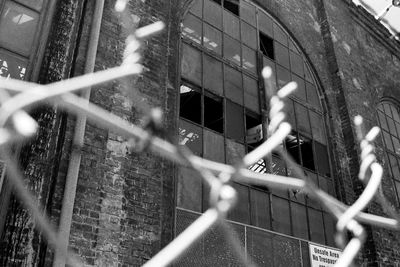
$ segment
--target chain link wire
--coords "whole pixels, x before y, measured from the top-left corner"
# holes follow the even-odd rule
[[[240,163],[233,166],[215,162],[197,157],[181,145],[171,143],[157,136],[161,130],[162,111],[145,106],[140,109],[147,114],[147,124],[144,128],[134,125],[72,93],[95,85],[129,76],[139,75],[142,70],[139,51],[142,40],[161,31],[164,25],[161,21],[132,31],[128,36],[123,62],[120,66],[47,85],[41,85],[10,79],[0,78],[1,107],[0,112],[0,154],[6,165],[7,176],[16,195],[35,220],[38,229],[53,249],[62,249],[57,230],[40,210],[34,197],[25,187],[23,173],[13,157],[10,148],[14,143],[34,135],[38,127],[38,123],[23,110],[27,108],[49,102],[75,115],[84,113],[89,120],[132,141],[133,150],[138,151],[148,150],[164,157],[180,165],[193,168],[210,188],[209,209],[196,218],[184,218],[176,224],[178,235],[173,241],[147,262],[144,266],[166,266],[173,263],[177,266],[194,265],[199,262],[208,265],[214,264],[219,261],[213,258],[218,251],[225,257],[229,258],[238,265],[255,266],[254,262],[246,255],[243,235],[235,233],[234,226],[225,221],[228,212],[234,207],[237,200],[237,193],[231,185],[231,181],[268,186],[272,188],[302,190],[318,201],[337,219],[336,244],[344,250],[335,267],[350,266],[359,252],[366,238],[365,232],[360,223],[373,225],[393,230],[399,230],[399,216],[382,193],[381,183],[383,168],[376,162],[373,143],[379,133],[379,128],[375,127],[365,135],[361,116],[356,117],[355,123],[361,150],[361,160],[359,178],[365,185],[365,189],[353,205],[347,206],[320,189],[306,176],[295,162],[280,146],[292,129],[285,120],[284,99],[296,89],[296,83],[290,82],[277,92],[271,83],[272,70],[266,67],[262,73],[270,103],[268,139],[257,148],[243,157]],[[272,153],[276,150],[298,178],[256,173],[246,169]],[[387,218],[361,212],[375,198],[392,218]],[[84,266],[84,261],[69,249],[63,256],[70,266]],[[126,13],[127,0],[116,0],[116,11],[120,13],[123,20],[128,20]],[[180,258],[185,253],[196,256]],[[348,241],[348,231],[352,235]]]

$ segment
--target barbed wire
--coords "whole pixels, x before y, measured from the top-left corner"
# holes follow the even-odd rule
[[[53,249],[60,251],[68,264],[74,266],[83,266],[84,262],[75,252],[64,250],[57,231],[50,221],[41,211],[33,195],[25,187],[23,174],[11,151],[11,147],[15,143],[33,136],[37,132],[38,124],[25,110],[44,103],[51,103],[74,115],[83,114],[94,123],[129,139],[135,151],[148,150],[182,166],[190,167],[198,173],[202,181],[210,187],[209,208],[196,220],[143,266],[165,266],[171,264],[216,225],[221,225],[226,240],[245,266],[254,266],[238,239],[226,222],[227,213],[234,207],[237,200],[237,193],[230,183],[234,181],[254,185],[264,185],[272,188],[302,190],[316,200],[337,219],[336,244],[344,250],[334,266],[339,267],[350,266],[361,249],[366,237],[365,231],[360,223],[382,227],[393,230],[399,230],[400,217],[383,194],[381,184],[383,172],[374,155],[374,141],[379,133],[379,128],[374,127],[366,135],[361,116],[354,119],[361,150],[361,160],[359,178],[365,185],[365,189],[353,205],[348,206],[321,190],[301,169],[286,151],[280,146],[291,132],[291,125],[285,121],[285,100],[297,87],[297,83],[291,82],[276,92],[272,82],[272,70],[267,67],[262,71],[266,93],[270,100],[269,123],[266,141],[249,153],[245,155],[239,163],[233,166],[200,158],[178,143],[174,144],[156,135],[161,131],[162,111],[157,108],[143,107],[146,111],[147,122],[144,127],[137,126],[72,93],[80,90],[120,78],[140,74],[142,70],[139,51],[142,40],[160,32],[165,25],[161,22],[157,22],[135,30],[128,35],[123,63],[119,66],[46,85],[42,85],[11,79],[0,78],[0,154],[6,165],[7,177],[16,196],[33,217],[39,230]],[[247,168],[272,154],[273,150],[277,152],[298,178],[253,172]],[[362,212],[374,197],[391,217],[387,218]],[[126,7],[128,0],[117,0],[116,9],[121,15],[126,20]],[[352,234],[352,238],[347,240],[347,231]]]

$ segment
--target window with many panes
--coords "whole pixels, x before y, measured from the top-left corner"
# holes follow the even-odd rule
[[[297,93],[286,101],[288,118],[293,127],[293,131],[283,145],[305,171],[322,189],[333,194],[333,183],[328,153],[323,111],[318,94],[316,82],[307,61],[291,37],[275,19],[251,2],[240,0],[195,0],[182,23],[180,106],[180,119],[179,132],[181,144],[188,146],[194,153],[205,158],[229,164],[234,163],[262,141],[262,125],[259,91],[262,87],[260,73],[263,66],[270,66],[274,70],[276,87],[280,88],[290,81],[296,81],[298,85]],[[333,246],[333,220],[318,203],[314,202],[303,193],[294,191],[280,191],[264,187],[256,187],[244,184],[234,183],[234,187],[238,192],[240,200],[235,208],[229,215],[230,220],[267,229]],[[179,175],[177,189],[178,208],[201,212],[208,208],[207,189],[203,187],[201,181],[192,170],[181,168]],[[293,175],[278,156],[272,155],[272,173],[283,175]],[[258,164],[251,167],[253,171],[266,172],[265,162],[261,160]]]
[[[42,0],[2,0],[0,3],[0,76],[8,78],[23,80],[32,80],[33,76],[31,74],[34,68],[39,68],[37,63],[40,56],[38,50],[40,41],[44,43],[44,40],[40,40],[39,36],[44,19],[44,14],[46,10],[45,5],[50,1]],[[4,185],[4,165],[0,162],[0,232],[1,234],[3,221],[1,215],[8,210],[3,205],[8,202],[4,200],[9,194],[2,194],[8,190]]]
[[[400,116],[398,107],[387,101],[385,101],[379,104],[377,112],[379,124],[382,131],[381,134],[382,135],[386,153],[387,161],[387,166],[389,170],[389,174],[392,179],[395,190],[397,197],[397,199],[400,203],[400,170],[399,166],[400,156]]]
[[[31,57],[33,56],[35,45],[39,29],[39,24],[41,12],[43,5],[43,0],[16,0],[14,1],[9,0],[0,2],[0,76],[13,78],[14,79],[26,79],[27,70]]]

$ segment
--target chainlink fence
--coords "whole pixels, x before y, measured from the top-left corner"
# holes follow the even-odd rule
[[[36,133],[37,123],[23,110],[29,107],[51,103],[75,115],[84,115],[89,120],[130,140],[133,150],[139,152],[145,149],[162,156],[180,165],[193,168],[200,176],[203,182],[210,188],[209,209],[202,214],[192,213],[177,209],[176,238],[143,266],[164,266],[172,264],[179,266],[241,265],[250,266],[264,265],[269,266],[276,264],[292,266],[303,257],[303,245],[296,239],[225,221],[226,214],[238,202],[236,192],[229,182],[234,181],[273,188],[302,190],[316,200],[337,219],[335,242],[343,251],[335,266],[350,266],[364,243],[366,235],[361,223],[382,227],[393,230],[399,230],[398,216],[384,196],[381,188],[382,168],[376,161],[373,142],[379,133],[379,128],[374,127],[367,134],[363,129],[362,117],[355,117],[355,123],[361,150],[361,160],[359,178],[365,185],[365,189],[353,205],[347,206],[318,188],[301,170],[287,153],[279,148],[291,130],[291,126],[285,120],[284,99],[296,89],[296,83],[291,82],[278,91],[274,89],[271,80],[272,71],[268,67],[263,70],[265,89],[270,100],[268,136],[265,142],[244,157],[239,164],[232,166],[203,159],[194,155],[185,147],[160,138],[156,135],[164,130],[161,127],[162,113],[158,108],[140,107],[147,112],[147,124],[143,129],[89,102],[86,98],[78,96],[72,93],[106,82],[128,76],[141,74],[142,69],[139,52],[141,41],[160,31],[164,26],[162,22],[157,22],[139,29],[132,29],[127,40],[123,64],[120,66],[47,85],[41,85],[9,79],[0,78],[2,103],[0,110],[0,153],[6,164],[7,177],[14,189],[15,194],[32,215],[39,229],[60,260],[74,266],[81,266],[85,264],[81,258],[71,251],[67,250],[68,236],[61,235],[37,206],[33,196],[25,187],[22,172],[13,159],[11,145]],[[298,178],[256,173],[251,170],[260,160],[271,155],[272,151],[278,153]],[[361,212],[375,196],[391,219]],[[127,0],[117,0],[116,11],[120,13],[124,25],[129,18],[126,9]],[[285,250],[284,258],[273,254],[281,249]],[[350,231],[351,239],[347,238]]]

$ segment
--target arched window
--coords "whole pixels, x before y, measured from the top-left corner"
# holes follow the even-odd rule
[[[299,87],[295,95],[286,101],[289,115],[288,120],[294,129],[284,145],[288,151],[303,168],[306,174],[312,178],[322,189],[333,194],[333,184],[328,154],[323,111],[317,89],[317,84],[305,57],[288,33],[274,18],[253,3],[242,0],[195,0],[182,24],[180,105],[180,120],[179,131],[181,143],[186,145],[199,156],[221,162],[232,163],[259,144],[262,137],[257,130],[261,128],[261,110],[259,92],[262,88],[260,74],[262,67],[267,65],[272,67],[276,76],[276,84],[279,88],[291,81],[296,81]],[[235,183],[240,200],[228,219],[245,224],[274,231],[324,244],[333,245],[333,221],[320,205],[310,199],[301,192],[281,191]],[[181,168],[177,188],[177,209],[201,212],[207,209],[207,191],[191,170]],[[282,175],[290,175],[290,171],[279,157],[273,155],[273,172]],[[253,171],[266,172],[264,162],[260,161],[258,165],[252,167]]]
[[[383,139],[388,162],[387,166],[389,170],[389,174],[392,178],[393,183],[397,197],[397,200],[400,201],[400,171],[399,167],[400,153],[400,118],[399,111],[398,107],[387,101],[385,101],[379,104],[377,112],[379,124],[382,131],[382,135]]]

